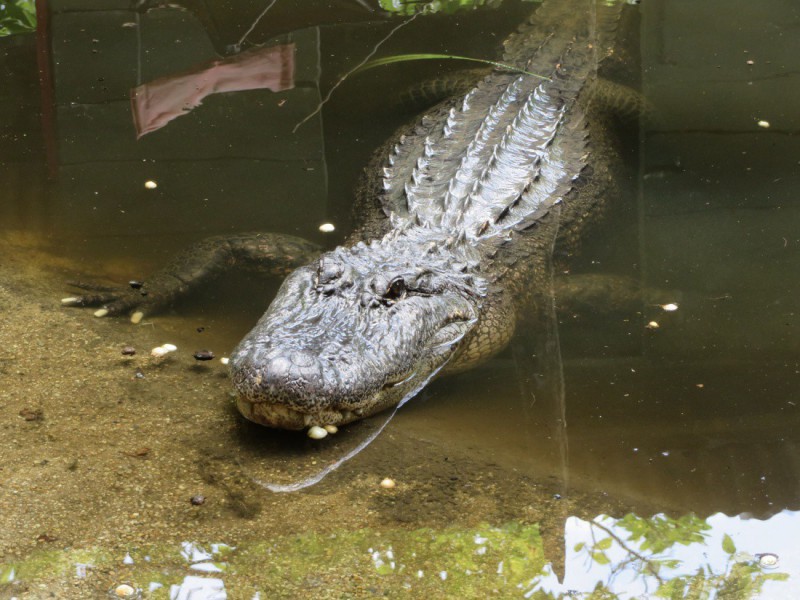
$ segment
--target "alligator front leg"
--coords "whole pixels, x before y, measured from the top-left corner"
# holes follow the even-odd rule
[[[318,245],[295,236],[272,233],[246,233],[232,236],[216,236],[202,240],[181,253],[170,263],[144,282],[130,282],[129,287],[107,287],[90,283],[72,282],[71,285],[92,293],[61,299],[64,306],[91,307],[101,307],[93,314],[98,317],[130,313],[132,323],[138,323],[145,315],[154,313],[224,272],[232,268],[243,268],[274,276],[285,276],[293,270],[314,260],[323,251]]]

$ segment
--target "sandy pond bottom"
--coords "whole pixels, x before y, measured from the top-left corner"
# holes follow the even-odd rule
[[[785,585],[788,572],[800,572],[786,532],[799,531],[796,514],[785,510],[766,522],[719,516],[702,519],[689,514],[659,515],[654,507],[613,497],[588,483],[568,490],[556,476],[538,475],[459,428],[422,427],[413,419],[437,414],[433,406],[416,406],[412,419],[398,418],[364,451],[316,485],[294,493],[271,493],[260,482],[289,482],[310,475],[348,452],[382,423],[365,423],[314,443],[302,434],[271,431],[248,423],[236,413],[225,367],[215,360],[197,364],[192,355],[204,339],[189,319],[167,315],[136,327],[121,319],[94,319],[89,311],[61,308],[59,298],[68,294],[64,281],[85,270],[24,236],[0,236],[0,312],[0,598],[166,598],[184,600],[292,598],[468,598],[641,597],[657,588],[678,598],[693,586],[731,592],[730,598],[747,598],[770,585]],[[170,342],[179,349],[160,360],[150,358],[149,349]],[[127,344],[138,349],[134,358],[121,356]],[[395,486],[380,485],[388,477]]]
[[[122,320],[93,318],[89,312],[62,308],[58,301],[76,268],[24,237],[0,237],[0,312],[0,507],[0,598],[102,598],[117,589],[134,597],[184,599],[242,598],[481,597],[560,597],[571,592],[554,578],[564,573],[565,535],[570,538],[566,558],[582,566],[581,597],[595,597],[591,589],[609,573],[590,574],[586,564],[602,569],[641,555],[642,542],[667,531],[665,545],[702,543],[711,525],[699,519],[620,518],[634,509],[642,516],[656,512],[638,502],[636,507],[600,492],[564,491],[555,478],[534,479],[469,443],[392,425],[364,452],[316,486],[295,493],[275,494],[257,482],[310,471],[346,450],[359,432],[343,431],[319,444],[300,435],[275,432],[248,424],[235,412],[226,370],[217,360],[197,364],[191,354],[198,342],[184,332],[189,325],[173,318],[156,319],[151,326],[134,326]],[[737,555],[733,540],[718,534],[714,544],[724,558],[717,575],[738,582],[765,582],[755,553]],[[159,362],[149,358],[149,350],[168,341],[180,349]],[[634,558],[634,580],[649,578],[650,564]],[[131,359],[120,355],[125,344],[139,350]],[[386,476],[397,484],[391,489],[380,485]]]

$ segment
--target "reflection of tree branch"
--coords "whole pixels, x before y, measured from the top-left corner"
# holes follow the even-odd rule
[[[346,73],[334,84],[321,101],[313,112],[309,114],[294,126],[293,133],[296,133],[297,129],[321,111],[323,107],[330,99],[335,90],[351,75],[357,71],[367,63],[372,58],[382,45],[392,37],[396,32],[416,19],[419,15],[423,14],[424,10],[416,13],[390,30],[388,34],[377,43],[372,49],[356,66]]]
[[[660,585],[664,585],[665,581],[659,574],[658,571],[654,568],[649,559],[644,556],[630,547],[617,535],[609,528],[595,521],[591,521],[589,525],[598,527],[605,532],[621,546],[626,551],[644,563],[645,567],[658,581]]]

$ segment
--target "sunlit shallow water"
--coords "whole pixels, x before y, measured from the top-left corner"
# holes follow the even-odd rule
[[[371,424],[351,428],[320,444],[246,424],[233,412],[225,370],[217,361],[198,366],[190,354],[201,348],[225,356],[268,304],[276,284],[235,275],[140,327],[58,307],[68,279],[105,277],[115,282],[144,277],[187,244],[207,235],[254,229],[289,232],[334,245],[349,228],[350,190],[373,149],[410,116],[398,99],[411,84],[453,68],[453,64],[409,63],[349,77],[319,115],[291,133],[338,79],[401,21],[350,1],[320,13],[279,1],[269,19],[258,22],[251,43],[297,44],[296,87],[282,92],[260,89],[207,95],[200,106],[136,140],[128,90],[229,53],[261,11],[220,4],[206,14],[165,7],[139,13],[126,6],[52,6],[47,31],[0,38],[10,78],[0,91],[5,117],[0,141],[3,244],[0,371],[3,438],[0,593],[20,597],[95,597],[125,582],[151,597],[188,598],[193,585],[207,588],[201,597],[402,596],[590,597],[599,582],[618,597],[647,597],[657,590],[733,597],[796,598],[797,591],[798,429],[798,153],[795,115],[797,8],[783,3],[646,2],[631,23],[639,32],[641,56],[625,58],[658,115],[624,131],[627,167],[619,196],[573,260],[555,264],[575,274],[622,274],[653,293],[631,307],[560,312],[556,328],[522,330],[507,352],[473,372],[437,381],[401,410],[373,444],[318,485],[300,493],[274,495],[257,482],[296,480],[346,453]],[[420,17],[391,37],[381,52],[438,52],[487,57],[529,7],[507,3],[497,9]],[[52,83],[39,84],[36,45],[49,47]],[[161,363],[147,358],[150,347],[174,342],[180,350]],[[125,343],[140,349],[132,360],[119,355]]]

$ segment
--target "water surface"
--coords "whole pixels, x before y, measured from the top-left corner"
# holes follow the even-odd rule
[[[374,3],[342,0],[320,9],[280,0],[258,21],[264,7],[234,2],[134,9],[126,3],[52,2],[38,32],[0,38],[6,80],[0,88],[0,201],[3,259],[0,269],[0,421],[3,431],[0,494],[0,596],[96,598],[125,581],[153,598],[216,597],[487,597],[610,597],[645,598],[659,590],[679,597],[794,598],[800,594],[793,541],[800,533],[798,265],[800,147],[796,136],[800,10],[791,2],[646,1],[627,17],[614,76],[643,90],[655,114],[618,123],[623,155],[619,190],[579,248],[560,249],[553,261],[558,274],[624,277],[645,293],[632,299],[611,285],[613,299],[572,310],[566,297],[555,298],[566,310],[524,326],[506,352],[472,372],[436,381],[406,406],[368,448],[318,485],[294,494],[273,494],[257,482],[292,480],[344,455],[374,424],[357,425],[322,443],[248,424],[235,414],[223,365],[194,363],[192,351],[207,348],[224,357],[263,312],[278,284],[235,273],[141,326],[59,307],[68,279],[143,279],[187,244],[213,234],[262,229],[297,234],[333,247],[348,232],[353,189],[373,150],[414,114],[400,99],[413,84],[461,69],[454,61],[405,63],[348,76],[321,109],[294,131],[335,85],[406,17],[377,8]],[[214,94],[137,140],[131,109],[130,89],[197,72],[237,51],[295,43],[294,88],[287,90],[251,89]],[[493,2],[487,7],[419,16],[382,43],[378,56],[418,51],[494,58],[499,42],[532,8],[531,3]],[[180,349],[161,363],[146,358],[150,348],[169,341]],[[131,360],[119,355],[126,343],[140,350]],[[386,476],[397,482],[393,490],[379,487]]]

